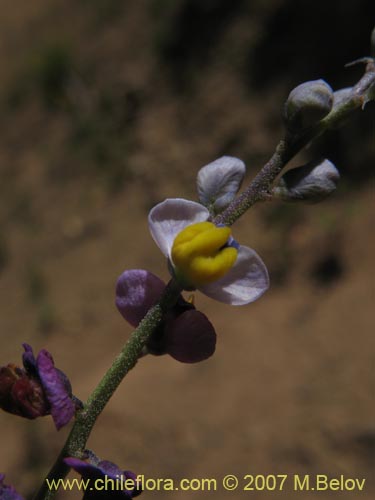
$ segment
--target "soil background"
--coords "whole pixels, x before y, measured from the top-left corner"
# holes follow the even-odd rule
[[[132,331],[113,306],[116,279],[124,269],[145,268],[168,280],[167,265],[149,235],[146,216],[151,206],[169,196],[196,199],[195,176],[200,167],[225,154],[243,158],[248,168],[246,183],[269,158],[283,133],[281,107],[291,89],[303,81],[324,78],[335,90],[355,83],[362,73],[362,66],[344,67],[345,63],[369,54],[369,38],[375,17],[373,1],[350,1],[236,0],[90,0],[0,0],[0,365],[20,362],[23,341],[52,352],[57,366],[69,375],[76,396],[86,399]],[[145,357],[127,377],[100,418],[87,446],[99,456],[151,478],[217,478],[217,492],[144,492],[142,498],[172,499],[204,498],[375,499],[374,302],[374,106],[372,102],[342,128],[307,149],[292,164],[297,165],[321,155],[334,161],[342,175],[338,191],[328,201],[314,206],[285,205],[278,202],[258,204],[234,226],[235,238],[259,252],[270,271],[271,289],[257,303],[237,308],[219,304],[196,293],[196,305],[213,321],[219,338],[215,356],[197,365],[180,364],[168,357]],[[1,412],[0,469],[25,497],[30,499],[61,448],[69,429],[56,433],[50,417],[29,421]],[[293,474],[366,479],[364,491],[292,491]],[[289,474],[283,491],[243,491],[245,474]],[[241,486],[234,492],[224,492],[219,482],[227,473],[239,476]],[[80,498],[79,492],[64,492],[58,498]]]

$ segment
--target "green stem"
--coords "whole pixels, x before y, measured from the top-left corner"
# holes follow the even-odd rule
[[[35,500],[52,499],[57,492],[48,486],[53,480],[57,481],[68,474],[70,468],[62,461],[66,457],[71,456],[80,458],[84,457],[84,453],[87,441],[98,417],[127,373],[136,365],[144,347],[152,333],[162,320],[167,310],[174,305],[181,291],[181,287],[172,279],[168,284],[159,303],[151,308],[132,335],[90,396],[82,410],[77,413],[74,424],[62,450],[35,497]]]

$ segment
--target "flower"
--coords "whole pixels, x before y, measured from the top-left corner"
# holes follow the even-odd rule
[[[43,348],[35,359],[31,345],[24,343],[23,368],[20,368],[13,364],[9,364],[0,368],[0,406],[4,411],[30,419],[34,419],[40,416],[51,414],[55,424],[58,430],[67,424],[75,414],[76,406],[72,394],[70,382],[64,373],[55,367],[51,354]]]
[[[168,311],[161,325],[156,328],[146,346],[147,352],[155,355],[168,354],[178,361],[186,363],[193,363],[205,360],[215,352],[216,334],[213,326],[205,315],[199,311],[190,303],[184,300],[181,295],[174,306]],[[165,285],[162,280],[147,270],[127,270],[118,278],[116,289],[116,306],[124,318],[134,327],[138,325],[151,307],[159,301],[165,289]]]
[[[13,486],[9,486],[4,484],[3,482],[5,475],[0,473],[0,500],[24,500],[22,496],[15,490]]]
[[[249,303],[257,299],[268,289],[269,283],[268,273],[265,265],[255,251],[248,247],[240,245],[231,237],[229,228],[218,228],[210,222],[211,226],[202,226],[205,231],[200,231],[201,226],[192,227],[198,223],[207,222],[210,215],[208,209],[199,203],[183,199],[167,199],[154,207],[149,214],[149,226],[152,237],[162,252],[167,258],[173,274],[185,289],[198,289],[203,293],[218,301],[234,305],[241,305]],[[178,248],[181,242],[189,242],[190,237],[190,247],[179,253]],[[213,273],[205,274],[209,266],[213,267]],[[205,233],[195,241],[196,234]],[[236,258],[233,260],[234,250],[236,250]],[[226,249],[232,249],[229,256]],[[198,258],[198,264],[193,262]],[[223,273],[220,277],[220,268]]]
[[[115,464],[109,461],[98,461],[95,465],[76,458],[68,457],[63,460],[66,464],[80,474],[84,480],[90,480],[90,486],[86,487],[83,498],[85,500],[104,500],[109,499],[113,500],[118,499],[118,500],[131,499],[139,495],[141,492],[140,486],[138,485],[136,475],[130,471],[123,471]]]

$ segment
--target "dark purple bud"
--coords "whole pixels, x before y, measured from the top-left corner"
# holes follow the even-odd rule
[[[175,319],[167,323],[165,330],[165,344],[166,352],[178,361],[186,363],[194,363],[202,361],[212,356],[215,350],[216,342],[216,334],[213,326],[205,315],[199,311],[195,310],[188,310],[180,315]]]
[[[116,499],[121,500],[134,498],[140,494],[141,490],[135,474],[130,471],[123,471],[115,464],[109,461],[100,461],[96,464],[92,464],[76,458],[70,457],[63,460],[66,464],[80,474],[84,480],[91,480],[83,496],[84,500],[95,500]]]
[[[3,481],[5,476],[3,475],[5,474],[0,474],[0,500],[24,500],[22,496],[15,490],[13,486],[7,485],[5,485]]]
[[[171,324],[181,315],[186,311],[191,310],[196,310],[193,304],[187,301],[180,295],[176,303],[166,314],[164,319],[161,323],[153,332],[147,344],[147,353],[155,355],[161,355],[168,354],[168,349],[166,335],[166,331],[167,327]]]

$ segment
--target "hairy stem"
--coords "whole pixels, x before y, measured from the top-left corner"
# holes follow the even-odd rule
[[[56,494],[56,490],[49,487],[52,481],[64,478],[69,471],[69,467],[64,463],[63,458],[70,456],[80,458],[84,457],[84,453],[87,441],[98,417],[126,375],[136,364],[146,343],[155,329],[161,322],[166,311],[175,304],[182,288],[172,279],[168,284],[159,303],[151,308],[132,335],[88,399],[82,410],[77,413],[74,424],[62,450],[35,497],[35,500],[50,499]]]

